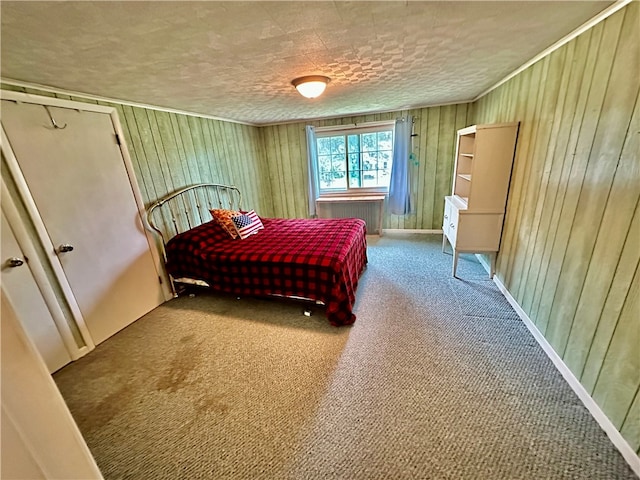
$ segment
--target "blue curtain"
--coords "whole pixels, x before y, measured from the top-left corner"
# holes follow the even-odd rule
[[[394,134],[393,159],[389,190],[389,195],[388,204],[390,212],[397,215],[405,215],[411,213],[413,208],[411,201],[410,155],[411,153],[411,137],[413,117],[409,117],[396,120]]]
[[[309,213],[310,217],[317,217],[316,206],[316,200],[319,196],[320,185],[319,187],[318,169],[317,146],[316,140],[315,128],[311,125],[306,126],[307,150],[308,159],[309,183]]]

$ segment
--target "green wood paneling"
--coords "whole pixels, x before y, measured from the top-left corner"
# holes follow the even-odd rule
[[[568,358],[576,367],[581,367],[580,379],[587,391],[592,392],[600,374],[600,369],[609,352],[611,338],[616,328],[633,282],[640,263],[640,211],[636,208],[627,239],[621,254],[619,258],[615,274],[607,290],[603,305],[601,313],[595,322],[587,316],[583,325],[582,318],[572,331],[571,348],[568,352]],[[628,332],[629,340],[635,342],[636,348],[640,341],[637,322],[635,328]],[[601,293],[593,291],[591,295],[599,298]],[[636,312],[636,323],[640,315],[640,312]],[[583,351],[580,347],[588,348],[588,352]],[[590,328],[592,323],[596,323],[595,328]]]
[[[637,384],[640,373],[640,355],[638,355],[638,312],[640,311],[639,272],[637,271],[629,291],[614,332],[605,358],[599,370],[599,374],[592,395],[594,399],[601,407],[615,426],[620,429],[629,411],[638,388]],[[634,379],[636,383],[629,381]]]
[[[514,246],[512,270],[525,273],[512,278],[511,289],[519,299],[522,288],[522,282],[526,277],[526,272],[532,243],[535,239],[535,231],[539,218],[540,190],[545,176],[546,156],[553,119],[558,99],[562,69],[566,49],[561,49],[542,60],[546,67],[544,76],[539,88],[541,94],[536,115],[530,148],[531,158],[536,160],[531,162],[531,168],[527,177],[526,190],[523,200],[521,212],[518,217],[519,223],[518,231],[523,239]]]
[[[615,59],[608,75],[609,81],[604,78],[596,78],[595,82],[606,84],[604,99],[591,146],[587,156],[587,166],[578,198],[570,236],[551,310],[547,338],[557,351],[562,354],[565,348],[571,325],[565,318],[575,318],[575,312],[590,262],[602,260],[592,256],[597,236],[627,133],[636,98],[640,87],[637,77],[635,81],[629,78],[628,71],[634,55],[638,55],[639,50],[628,43],[635,43],[631,35],[622,35],[622,40],[612,45]],[[612,18],[612,25],[619,25],[616,21],[622,19],[623,14]],[[619,232],[608,232],[608,236],[619,235]],[[616,51],[615,44],[621,47]],[[631,19],[629,14],[627,23]]]
[[[564,361],[575,371],[580,371],[584,368],[587,355],[607,299],[616,276],[637,264],[640,259],[640,236],[638,230],[638,207],[639,197],[637,193],[634,203],[629,192],[637,191],[640,183],[640,163],[637,156],[640,151],[640,143],[637,135],[627,135],[627,142],[621,155],[599,229],[592,256],[594,260],[590,263],[577,307],[575,318],[568,340]],[[636,103],[636,113],[632,122],[636,131],[640,125],[640,110]],[[610,321],[613,316],[609,315],[603,321]],[[630,281],[632,277],[626,272],[625,277]],[[625,290],[629,288],[628,283],[621,287]],[[617,285],[616,290],[622,286]]]
[[[138,184],[145,204],[149,204],[173,190],[199,182],[209,182],[233,184],[239,187],[243,194],[243,207],[253,208],[262,215],[273,215],[271,183],[259,128],[227,122],[136,107],[95,101],[26,88],[2,85],[3,89],[25,92],[45,96],[52,96],[81,102],[113,106],[117,109]],[[186,222],[185,215],[174,211],[178,223]],[[184,205],[184,209],[195,210],[197,205]],[[207,219],[208,214],[201,206],[202,217]],[[172,222],[168,214],[164,219],[166,223]]]
[[[552,278],[558,278],[555,273],[556,263],[551,263],[551,258],[554,248],[563,205],[573,165],[575,147],[580,129],[580,122],[583,117],[586,100],[586,95],[582,94],[584,82],[591,80],[595,61],[590,63],[588,54],[590,47],[598,44],[602,29],[597,27],[580,36],[577,41],[575,56],[576,67],[569,72],[570,84],[559,128],[560,132],[555,148],[555,160],[552,166],[555,170],[546,192],[550,202],[546,205],[548,222],[544,224],[546,231],[543,242],[539,242],[534,262],[539,262],[535,276],[535,288],[524,293],[532,295],[529,309],[531,317],[538,319],[540,328],[546,328],[546,318],[542,317],[537,314],[547,274],[551,268]]]
[[[446,106],[359,116],[344,117],[311,122],[316,127],[334,125],[357,124],[375,121],[390,120],[411,114],[414,118],[413,151],[416,163],[411,164],[413,195],[417,207],[414,213],[403,216],[384,214],[384,228],[417,229],[440,229],[444,205],[444,196],[450,194],[456,131],[471,124],[470,119],[470,106],[466,104]],[[273,200],[275,216],[304,218],[308,216],[308,172],[306,146],[305,123],[297,123],[262,127],[261,131],[274,194]]]
[[[626,439],[633,450],[640,454],[640,388],[636,393],[632,406],[627,415],[620,430],[625,439]]]
[[[573,68],[573,56],[576,42],[571,42],[566,50],[566,57],[562,57],[561,78],[559,82],[559,88],[549,134],[544,154],[545,159],[541,177],[541,189],[538,193],[531,229],[532,236],[529,240],[526,251],[523,277],[525,281],[520,285],[529,285],[534,284],[540,273],[540,265],[542,253],[545,244],[544,240],[549,232],[550,218],[553,211],[553,205],[564,157],[563,144],[560,138],[562,133],[567,131],[568,119],[571,115],[571,103],[567,104],[567,99],[575,90],[575,85],[570,81],[578,76],[571,75]],[[526,288],[520,296],[522,300],[521,307],[530,309],[535,288]]]
[[[534,147],[537,122],[533,120],[538,118],[543,96],[543,90],[542,86],[548,70],[548,62],[541,61],[528,70],[524,74],[531,78],[530,84],[531,88],[522,105],[516,111],[515,121],[521,121],[519,131],[517,147],[512,174],[516,179],[519,189],[512,188],[510,192],[506,212],[506,218],[501,249],[499,256],[500,263],[505,262],[505,269],[510,280],[511,267],[516,256],[517,250],[521,243],[515,235],[521,235],[520,230],[521,221],[524,217],[524,210],[528,184],[534,163],[521,161],[520,158],[527,158]],[[504,114],[496,112],[489,117],[478,117],[477,123],[487,123],[498,122],[497,118],[509,118]],[[491,97],[485,97],[491,106],[491,99],[505,94],[502,89],[492,92]],[[480,102],[480,107],[487,102]],[[483,111],[479,108],[478,113]]]
[[[424,225],[426,220],[433,218],[433,206],[431,193],[435,187],[435,162],[425,162],[428,154],[428,131],[427,127],[429,120],[428,115],[435,108],[423,113],[420,119],[419,128],[414,129],[414,132],[418,134],[418,137],[414,137],[413,151],[416,156],[418,164],[417,184],[423,186],[423,188],[417,188],[417,192],[416,199],[417,205],[421,205],[421,209],[416,215],[416,229],[420,225]]]
[[[640,71],[639,5],[635,1],[477,101],[474,106],[474,123],[521,122],[501,247],[497,267],[497,275],[571,370],[634,449],[640,448],[638,421],[638,390],[640,386],[640,307],[638,303],[638,267],[640,263],[640,212],[639,110],[640,77],[631,73]]]

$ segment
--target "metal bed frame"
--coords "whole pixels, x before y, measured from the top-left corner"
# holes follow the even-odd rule
[[[163,260],[167,261],[165,248],[168,241],[176,235],[196,227],[213,219],[209,210],[216,208],[235,210],[241,210],[242,194],[236,186],[210,183],[201,183],[185,187],[169,193],[153,203],[147,209],[144,217],[145,227],[156,235],[159,240],[159,246]],[[182,283],[209,286],[204,282],[187,278],[175,279],[168,275],[174,296],[178,296],[175,283]]]
[[[147,228],[156,233],[162,241],[163,247],[174,236],[195,227],[212,219],[210,210],[216,208],[235,210],[241,210],[242,194],[236,186],[210,183],[202,183],[185,187],[170,193],[161,198],[149,206],[146,211],[145,221]]]
[[[159,245],[164,261],[167,261],[165,246],[170,239],[179,234],[212,220],[210,210],[216,208],[235,210],[241,210],[242,200],[242,194],[236,186],[210,183],[201,183],[185,187],[169,193],[153,203],[147,208],[144,218],[145,228],[153,232],[160,241]],[[205,281],[187,278],[174,278],[168,275],[174,296],[178,296],[175,283],[210,287]],[[303,301],[306,305],[313,303],[320,305],[325,305],[323,301],[316,301],[302,297],[289,296],[285,298]],[[311,309],[307,306],[303,312],[305,316],[311,316]],[[285,297],[273,294],[274,297]]]

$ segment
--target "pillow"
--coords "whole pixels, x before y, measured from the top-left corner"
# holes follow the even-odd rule
[[[231,210],[221,209],[211,209],[210,212],[213,218],[233,239],[237,238],[238,234],[236,230],[236,227],[232,219],[235,216],[240,215],[240,212]]]
[[[257,234],[260,229],[264,229],[264,226],[254,210],[233,216],[232,220],[235,225],[237,233],[242,240],[253,234]]]

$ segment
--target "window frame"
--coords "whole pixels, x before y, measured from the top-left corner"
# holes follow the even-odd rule
[[[392,137],[391,160],[391,167],[389,171],[389,176],[393,167],[393,155],[395,128],[395,120],[384,120],[386,121],[369,122],[361,124],[354,124],[319,127],[315,127],[316,146],[315,144],[316,151],[319,138],[338,136],[344,136],[348,145],[348,135],[372,133],[383,131],[391,131]],[[349,176],[349,165],[348,152],[345,152],[346,174],[346,189],[324,189],[319,185],[318,198],[362,196],[376,194],[388,194],[389,190],[389,186],[369,187],[350,187]],[[320,177],[320,167],[318,162],[316,174]]]

